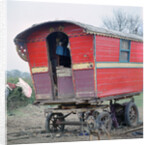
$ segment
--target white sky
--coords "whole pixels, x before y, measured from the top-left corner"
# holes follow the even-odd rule
[[[115,9],[121,9],[131,14],[137,14],[141,16],[142,18],[142,7],[131,7],[110,6],[106,6],[90,4],[70,4],[60,3],[40,2],[16,1],[8,0],[7,5],[7,58],[7,70],[18,69],[22,71],[26,71],[29,72],[29,68],[28,63],[22,60],[17,54],[13,40],[16,35],[29,27],[33,24],[47,21],[56,20],[73,20],[97,26],[101,26],[102,24],[102,19],[106,16],[112,16],[112,11]]]

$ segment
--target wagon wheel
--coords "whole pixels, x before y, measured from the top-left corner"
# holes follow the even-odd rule
[[[96,122],[94,116],[90,115],[89,115],[86,120],[88,132],[93,132],[96,128]]]
[[[107,133],[111,131],[112,124],[112,120],[110,114],[107,112],[103,112],[99,114],[96,120],[97,126],[97,128],[103,132]]]
[[[58,132],[62,132],[64,129],[65,125],[63,124],[56,124],[63,121],[65,121],[64,117],[63,119],[63,114],[61,113],[52,113],[48,115],[46,119],[45,127],[47,132],[52,132],[50,133]]]
[[[99,112],[97,111],[89,111],[91,112],[86,113],[88,112],[81,112],[79,116],[79,120],[84,122],[85,121],[87,120],[89,116],[93,116],[95,120],[99,114]]]
[[[85,121],[87,116],[86,116],[85,112],[80,112],[79,115],[79,119],[82,123],[83,122]]]
[[[134,104],[136,103],[130,102],[125,106],[125,123],[129,126],[136,126],[138,124],[139,118],[139,114],[137,106]]]
[[[96,120],[97,118],[100,113],[97,111],[95,111],[91,114],[93,115]]]

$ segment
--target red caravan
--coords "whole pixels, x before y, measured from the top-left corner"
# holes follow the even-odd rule
[[[17,47],[17,51],[21,58],[29,63],[31,75],[36,93],[36,101],[40,103],[43,102],[51,104],[60,103],[75,103],[80,101],[103,100],[109,100],[132,96],[142,92],[143,88],[143,41],[141,37],[134,35],[111,31],[77,22],[69,21],[51,21],[36,25],[35,25],[17,35],[14,40]],[[66,56],[57,54],[57,48],[59,44],[63,44],[66,49],[62,50],[69,52]]]

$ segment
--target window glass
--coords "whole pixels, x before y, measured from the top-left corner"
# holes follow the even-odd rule
[[[129,41],[125,40],[122,40],[122,48],[120,49],[129,49]]]
[[[130,60],[129,61],[130,55],[129,57],[130,53],[130,41],[128,40],[122,40],[121,38],[120,43],[120,62],[129,62]]]
[[[129,52],[123,51],[122,50],[120,57],[122,58],[119,60],[124,61],[128,61],[129,57]]]

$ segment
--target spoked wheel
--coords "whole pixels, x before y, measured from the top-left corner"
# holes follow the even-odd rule
[[[125,106],[125,121],[126,125],[131,126],[136,126],[138,124],[139,118],[139,114],[137,106],[134,104],[136,103],[130,102]]]
[[[104,132],[110,132],[112,125],[112,120],[110,114],[107,112],[103,112],[99,114],[96,121],[97,123],[98,129],[99,129]]]
[[[52,132],[50,133],[58,132],[62,132],[64,129],[65,125],[64,124],[60,124],[58,123],[66,120],[63,118],[63,114],[61,113],[52,113],[48,115],[46,119],[45,127],[47,132]]]
[[[96,128],[96,122],[94,116],[90,115],[89,115],[86,120],[88,129],[88,132],[93,132]]]
[[[94,111],[92,114],[95,119],[95,121],[100,113],[98,111]]]

